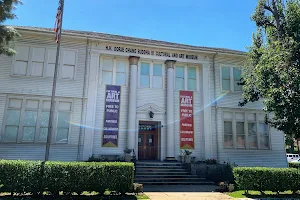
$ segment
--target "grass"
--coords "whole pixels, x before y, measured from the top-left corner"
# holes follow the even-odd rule
[[[113,195],[106,191],[104,195],[98,195],[98,193],[92,192],[93,193],[85,192],[81,195],[72,195],[71,199],[77,199],[100,200],[130,200],[145,199],[149,199],[149,197],[148,196],[144,194],[140,194],[136,195],[135,194],[117,195]],[[34,198],[32,195],[28,194],[23,195],[19,196],[13,196],[13,197],[8,193],[0,193],[0,200],[15,200],[22,199],[39,200],[37,199],[65,200],[70,199],[70,196],[59,195],[61,196],[55,198],[51,195],[44,195],[44,197],[42,198],[40,197]]]
[[[255,191],[249,190],[248,195],[247,193],[246,195],[244,190],[238,190],[240,191],[236,191],[226,194],[234,198],[300,198],[300,194],[293,194],[292,191],[288,191],[282,192],[278,195],[279,194],[269,191],[265,191],[265,195],[262,195],[259,191]]]

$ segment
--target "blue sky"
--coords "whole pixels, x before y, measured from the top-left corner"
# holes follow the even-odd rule
[[[202,46],[217,47],[227,48],[246,51],[246,46],[251,46],[252,37],[252,32],[255,31],[255,24],[250,20],[250,16],[253,12],[257,2],[256,0],[194,0],[89,0],[65,0],[65,8],[63,25],[63,29],[83,30],[100,32],[167,41],[172,42]],[[29,26],[48,27],[52,28],[54,24],[58,0],[23,0],[24,5],[19,5],[15,13],[18,15],[18,19],[11,21],[7,21],[6,24]]]

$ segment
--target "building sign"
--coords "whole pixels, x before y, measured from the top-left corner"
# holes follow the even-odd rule
[[[180,140],[180,149],[194,149],[194,130],[193,111],[193,92],[191,91],[180,91]]]
[[[183,59],[198,60],[198,55],[185,54],[170,52],[161,51],[157,51],[145,49],[132,48],[128,47],[114,46],[107,45],[105,48],[106,50],[111,51],[127,53],[142,55],[148,55],[160,57],[178,58]]]
[[[119,86],[111,85],[107,85],[106,88],[105,109],[104,118],[103,135],[103,139],[102,146],[105,147],[117,147],[118,145],[119,122],[119,116],[120,108],[119,110],[120,103],[120,99],[121,87]]]

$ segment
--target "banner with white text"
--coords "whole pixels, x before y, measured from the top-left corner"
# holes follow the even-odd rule
[[[105,109],[104,117],[103,134],[103,139],[102,146],[105,147],[117,147],[118,145],[119,122],[119,117],[120,107],[119,109],[120,103],[120,99],[121,87],[119,86],[111,85],[107,85],[106,88]]]
[[[180,91],[180,95],[179,93],[180,99],[180,149],[194,149],[194,130],[193,111],[193,92],[191,91]]]

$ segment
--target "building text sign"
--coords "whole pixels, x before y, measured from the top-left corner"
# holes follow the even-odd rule
[[[162,51],[157,51],[145,49],[132,48],[128,47],[115,46],[111,46],[107,45],[105,48],[106,50],[111,51],[128,53],[142,55],[148,55],[160,57],[178,58],[183,59],[198,60],[198,56],[196,55],[186,54],[170,52]]]
[[[117,147],[118,145],[119,122],[120,102],[121,86],[110,85],[106,85],[106,90],[105,107],[104,118],[103,135],[103,139],[102,146],[105,147]]]
[[[193,111],[193,92],[191,91],[180,91],[180,95],[179,93],[180,99],[180,145],[180,149],[194,149],[194,130]]]

